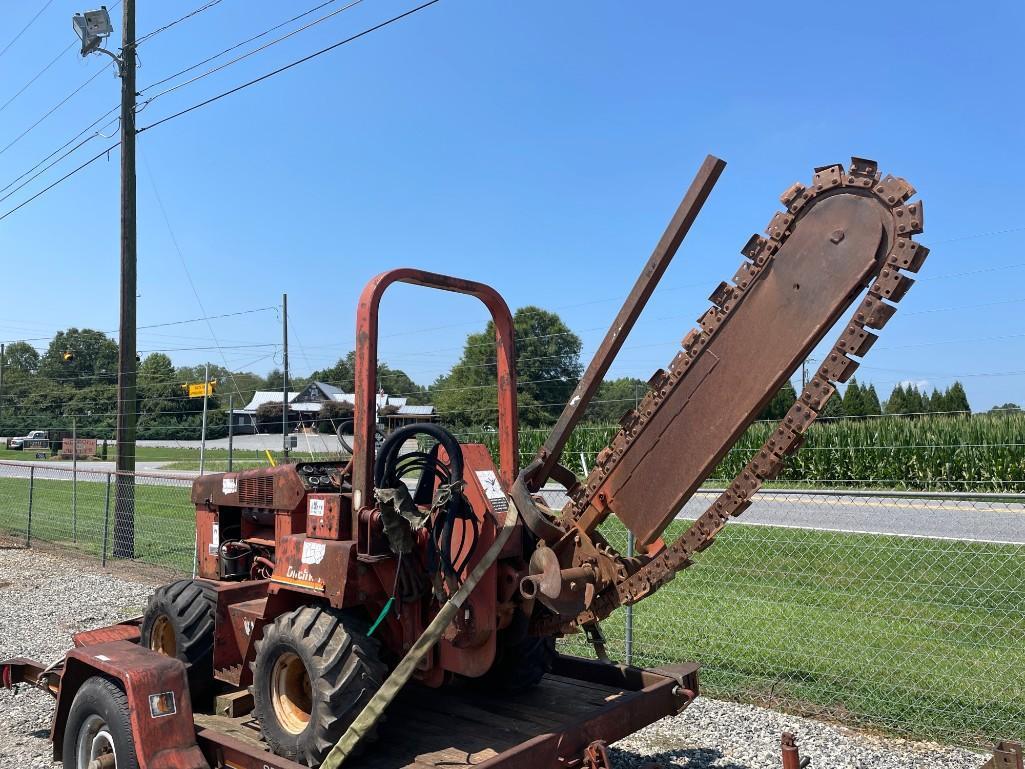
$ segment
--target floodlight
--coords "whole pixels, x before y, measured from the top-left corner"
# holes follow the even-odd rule
[[[88,11],[82,14],[74,14],[73,19],[73,26],[82,43],[81,53],[83,57],[98,49],[103,41],[111,34],[112,30],[109,14],[105,6],[101,6],[100,10]]]

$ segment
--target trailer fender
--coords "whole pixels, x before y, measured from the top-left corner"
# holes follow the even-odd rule
[[[61,760],[65,729],[70,709],[76,694],[84,682],[94,676],[101,675],[113,681],[122,688],[128,699],[133,740],[141,769],[211,769],[196,743],[192,709],[187,686],[186,668],[182,662],[126,641],[113,641],[74,649],[68,653],[57,697],[57,703],[51,731],[55,760]]]

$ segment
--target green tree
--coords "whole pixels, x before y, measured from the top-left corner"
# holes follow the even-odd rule
[[[866,415],[865,401],[862,388],[858,383],[856,378],[852,378],[846,387],[843,397],[843,411],[846,417],[862,417]]]
[[[645,396],[649,389],[647,382],[636,377],[623,377],[604,381],[600,385],[586,412],[586,418],[590,421],[606,423],[616,423]]]
[[[923,394],[917,385],[909,384],[906,389],[907,409],[908,414],[920,415],[927,412],[929,409],[928,399]]]
[[[971,413],[971,408],[965,391],[962,384],[956,380],[947,391],[945,395],[947,410],[954,412],[963,412],[969,414]]]
[[[518,309],[514,316],[520,426],[531,427],[551,424],[573,392],[582,370],[579,360],[582,342],[556,314],[536,307],[529,306]],[[492,426],[497,422],[497,359],[493,323],[489,321],[484,331],[468,335],[461,359],[446,376],[441,377],[434,383],[429,394],[444,422],[459,428],[481,425]]]
[[[877,416],[882,414],[883,410],[877,393],[874,385],[870,384],[866,387],[862,387],[862,396],[864,404],[864,411],[867,416]]]
[[[40,363],[40,355],[36,349],[24,341],[18,341],[7,345],[4,354],[5,375],[12,370],[30,374],[34,373],[38,370]]]
[[[788,379],[781,387],[758,416],[758,420],[769,420],[776,421],[783,418],[797,399],[797,393],[791,382]]]
[[[70,328],[56,333],[39,364],[39,373],[44,377],[56,381],[73,382],[83,386],[98,382],[116,383],[118,368],[118,345],[99,330]]]
[[[893,389],[885,405],[885,413],[888,415],[908,414],[907,395],[905,389],[902,384],[898,384]]]

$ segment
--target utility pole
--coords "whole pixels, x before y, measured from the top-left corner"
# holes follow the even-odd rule
[[[135,155],[136,135],[135,107],[136,91],[135,0],[122,0],[122,42],[120,68],[122,89],[121,118],[121,178],[120,315],[117,426],[117,478],[115,500],[115,518],[113,554],[115,558],[134,558],[135,501],[136,437],[136,306],[137,284],[136,173]]]
[[[286,462],[289,456],[288,404],[289,378],[288,331],[287,293],[284,293],[282,302],[283,332],[283,406],[282,419],[283,441],[283,454]]]
[[[208,403],[208,399],[210,387],[209,374],[209,363],[206,363],[204,369],[204,388],[202,418],[199,474],[203,476],[205,468],[205,458],[207,427]]]
[[[0,343],[0,415],[2,415],[3,407],[3,385],[4,377],[5,353],[6,343]]]
[[[229,392],[228,401],[228,448],[227,471],[232,473],[233,467],[233,423],[234,419],[233,410],[233,394]]]

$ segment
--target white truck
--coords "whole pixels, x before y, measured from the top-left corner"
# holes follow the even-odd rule
[[[26,444],[31,446],[33,441],[48,441],[48,431],[42,430],[34,430],[29,432],[26,436],[20,437],[16,437],[8,439],[7,444],[8,449],[21,450],[25,448]]]

